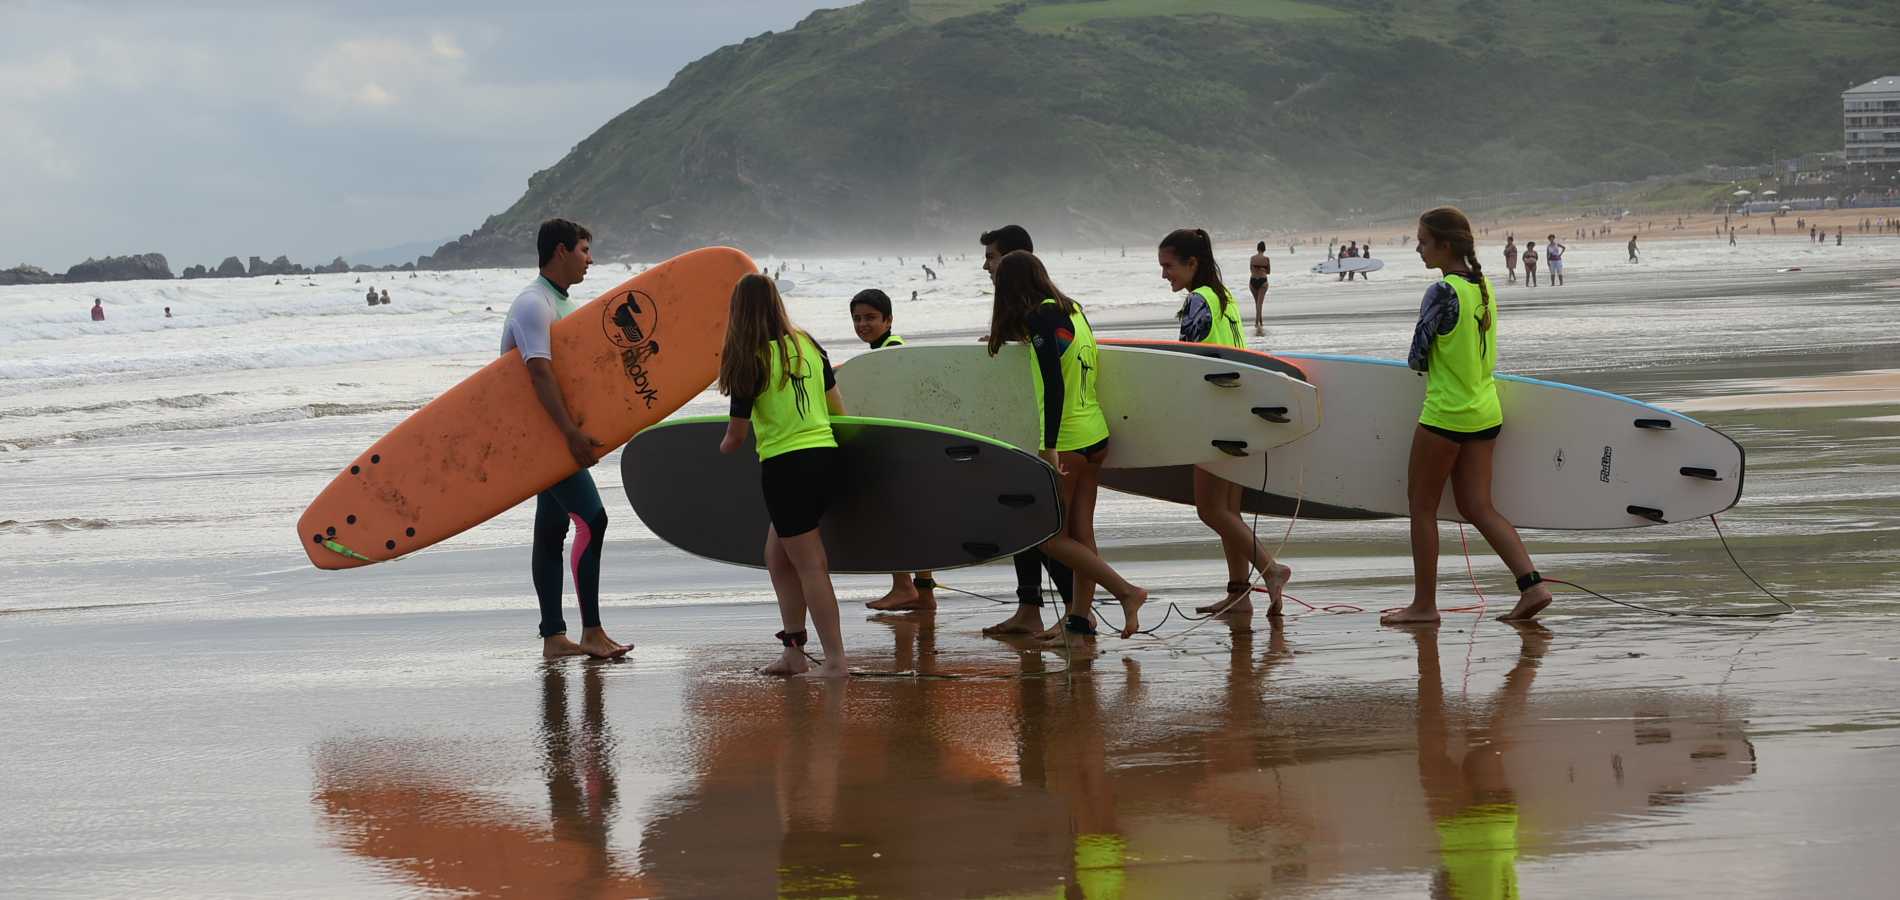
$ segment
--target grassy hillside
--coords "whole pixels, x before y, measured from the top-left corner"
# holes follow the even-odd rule
[[[556,212],[590,223],[604,252],[652,255],[719,240],[759,249],[937,246],[983,224],[1019,220],[1059,239],[1118,240],[1169,224],[1197,222],[1225,229],[1304,223],[1398,199],[1625,179],[1840,146],[1839,91],[1856,82],[1900,70],[1900,23],[1889,0],[1603,0],[1590,4],[1529,4],[1482,0],[870,0],[854,7],[816,13],[793,29],[722,49],[683,69],[666,89],[611,120],[550,169],[534,174],[521,201],[435,255],[435,266],[521,262],[537,221]]]

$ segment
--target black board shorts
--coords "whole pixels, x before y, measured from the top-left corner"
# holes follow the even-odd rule
[[[841,472],[841,453],[837,447],[820,447],[787,452],[761,462],[761,483],[764,500],[773,528],[781,538],[794,537],[815,530],[838,486]]]
[[[1460,444],[1473,441],[1493,440],[1498,437],[1501,432],[1502,424],[1476,432],[1461,432],[1426,424],[1421,422],[1420,426],[1431,432]]]

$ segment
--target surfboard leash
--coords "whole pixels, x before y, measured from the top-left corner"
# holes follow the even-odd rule
[[[1759,619],[1777,618],[1797,611],[1793,605],[1770,590],[1749,572],[1732,550],[1715,514],[1710,514],[1708,518],[1714,527],[1725,553],[1739,572],[1764,595],[1779,605],[1780,609],[1761,612],[1745,612],[1723,611],[1719,612],[1673,611],[1622,600],[1602,594],[1584,586],[1567,580],[1545,577],[1544,582],[1567,586],[1602,600],[1628,608],[1674,618]]]

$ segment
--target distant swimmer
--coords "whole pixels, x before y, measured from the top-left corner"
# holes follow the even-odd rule
[[[1407,607],[1381,617],[1382,624],[1436,623],[1441,618],[1435,602],[1439,559],[1438,511],[1448,479],[1460,514],[1478,529],[1515,577],[1520,596],[1514,608],[1500,619],[1515,621],[1530,620],[1551,603],[1551,595],[1513,525],[1495,510],[1491,500],[1492,460],[1504,419],[1494,379],[1498,350],[1495,299],[1491,284],[1482,273],[1468,219],[1456,208],[1442,207],[1425,212],[1419,219],[1417,251],[1425,267],[1442,271],[1442,278],[1427,290],[1408,356],[1408,365],[1426,379],[1425,396],[1412,440],[1408,480],[1411,545],[1415,576],[1414,596]]]
[[[1264,303],[1269,287],[1269,277],[1271,273],[1271,262],[1265,251],[1265,241],[1259,241],[1256,247],[1256,253],[1250,258],[1249,265],[1250,270],[1249,289],[1256,304],[1255,335],[1264,335]]]
[[[1062,530],[1040,546],[1045,553],[1060,559],[1073,570],[1072,591],[1063,623],[1039,635],[1047,642],[1094,635],[1097,631],[1092,601],[1096,585],[1106,587],[1122,606],[1122,638],[1130,638],[1140,629],[1139,612],[1149,593],[1124,579],[1100,557],[1095,548],[1094,515],[1100,470],[1112,436],[1097,397],[1100,359],[1094,335],[1082,307],[1059,290],[1050,279],[1042,262],[1030,252],[1020,250],[1004,255],[992,268],[995,287],[987,348],[994,357],[1007,341],[1028,344],[1033,388],[1041,406],[1039,453],[1060,475],[1064,520]]]
[[[1516,284],[1517,280],[1517,272],[1519,257],[1519,249],[1514,240],[1514,235],[1507,234],[1507,243],[1504,249],[1504,254],[1508,275],[1508,283]]]
[[[103,307],[103,300],[99,298],[95,298],[95,305],[91,309],[90,314],[91,320],[96,322],[105,321],[106,317],[106,313]]]
[[[366,292],[366,301],[367,305],[373,307],[379,305],[380,300],[376,290],[373,286]]]
[[[1030,548],[1013,557],[1016,579],[1017,609],[1006,620],[983,629],[984,635],[1031,634],[1043,632],[1042,609],[1044,605],[1041,584],[1044,570],[1052,581],[1066,609],[1073,597],[1074,575],[1068,566],[1039,548]],[[1021,226],[1011,224],[983,233],[979,240],[984,249],[983,268],[994,286],[996,269],[1003,257],[1016,251],[1033,252],[1034,246],[1030,233]],[[990,340],[987,332],[983,341]]]
[[[173,318],[170,306],[166,306],[164,309],[164,318],[169,319]]]
[[[391,303],[391,299],[388,291],[385,287],[380,294],[380,305],[387,305]]]
[[[893,332],[894,318],[891,300],[883,290],[872,288],[860,291],[851,299],[848,307],[855,333],[872,350],[904,345],[904,340]],[[891,590],[884,596],[865,604],[868,608],[881,611],[931,610],[937,608],[934,593],[936,583],[930,571],[912,573],[893,573]]]
[[[1292,570],[1278,563],[1241,518],[1242,487],[1196,466],[1193,472],[1193,497],[1200,520],[1219,538],[1227,568],[1226,594],[1220,602],[1197,608],[1197,612],[1252,617],[1252,572],[1257,569],[1271,598],[1267,616],[1280,617],[1283,591]],[[1182,229],[1169,233],[1160,243],[1157,255],[1162,277],[1174,291],[1187,291],[1187,311],[1182,320],[1179,337],[1182,341],[1245,349],[1241,313],[1222,280],[1209,234],[1203,229]],[[1264,259],[1264,243],[1258,244],[1261,254],[1254,259]]]
[[[780,659],[760,670],[763,674],[793,676],[811,671],[805,652],[807,614],[816,630],[825,656],[814,677],[842,678],[849,674],[836,595],[818,525],[845,475],[830,418],[846,413],[827,354],[809,334],[792,323],[773,280],[757,273],[742,277],[733,291],[718,380],[719,391],[731,398],[728,425],[719,447],[721,453],[737,452],[752,435],[760,462],[761,490],[770,521],[763,551],[780,610],[782,629],[776,636],[783,648]]]
[[[1637,240],[1637,236],[1633,233],[1628,242],[1628,263],[1639,263]]]
[[[559,218],[543,221],[536,235],[540,275],[515,298],[507,313],[500,348],[502,355],[517,349],[543,411],[560,432],[577,471],[536,496],[530,569],[541,615],[539,630],[545,658],[583,655],[618,659],[632,648],[609,639],[602,626],[598,606],[600,565],[607,519],[598,490],[588,471],[597,461],[604,445],[581,429],[585,422],[571,418],[552,364],[551,327],[582,305],[570,299],[568,289],[583,280],[591,263],[591,232],[576,223]],[[576,532],[572,554],[572,568],[583,628],[580,642],[568,638],[562,611],[562,551],[571,523]]]
[[[1533,287],[1538,286],[1537,271],[1538,256],[1535,241],[1527,241],[1525,247],[1522,258],[1527,286]]]
[[[919,294],[917,290],[913,290],[910,299],[911,302],[917,302],[919,298]]]
[[[1552,286],[1560,286],[1564,284],[1563,265],[1563,256],[1568,247],[1556,240],[1555,234],[1547,235],[1544,257],[1549,276],[1548,283]]]

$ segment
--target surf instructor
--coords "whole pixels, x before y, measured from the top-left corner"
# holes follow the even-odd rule
[[[580,306],[569,298],[568,289],[583,280],[591,263],[591,234],[585,227],[558,217],[542,223],[536,236],[540,275],[516,297],[507,314],[500,346],[502,354],[518,349],[542,409],[560,431],[578,471],[537,495],[530,573],[540,605],[544,659],[583,655],[617,659],[633,648],[609,639],[601,624],[598,605],[600,560],[607,519],[599,493],[587,469],[595,464],[604,445],[581,429],[584,423],[570,416],[552,366],[551,328],[555,322]],[[580,642],[569,639],[562,611],[562,553],[571,521],[576,532],[571,563],[583,628]]]

